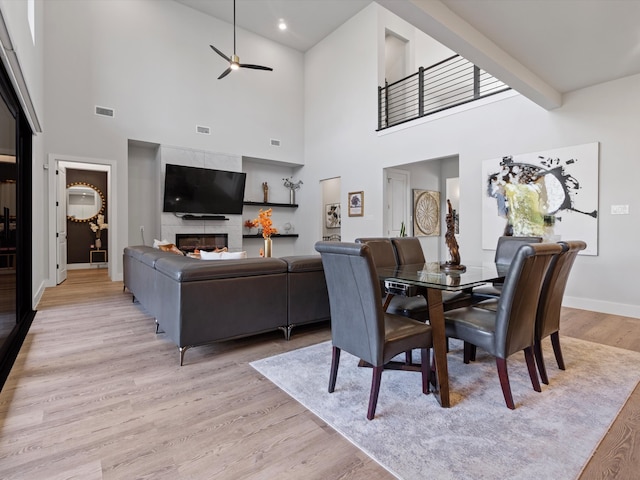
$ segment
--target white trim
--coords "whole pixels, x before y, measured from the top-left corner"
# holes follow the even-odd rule
[[[572,308],[598,312],[607,314],[616,315],[640,319],[640,305],[635,305],[623,304],[577,297],[571,297],[565,296],[563,299],[562,306]]]
[[[43,280],[40,284],[33,296],[32,301],[32,308],[37,311],[37,307],[44,293],[46,286],[47,288],[46,280]]]
[[[15,50],[5,21],[0,9],[0,58],[5,67],[26,118],[31,128],[34,133],[42,133],[42,130],[33,101],[28,89],[27,83]]]
[[[118,229],[117,224],[118,213],[117,198],[115,194],[115,184],[113,180],[117,175],[117,164],[116,160],[111,160],[55,154],[48,154],[49,176],[49,243],[49,276],[46,282],[46,286],[56,286],[56,228],[57,224],[55,204],[56,200],[56,171],[59,163],[64,165],[68,168],[79,168],[87,170],[107,171],[107,206],[109,214],[109,220],[108,239],[109,243],[108,254],[108,274],[112,281],[119,280],[113,252],[117,251],[116,247]]]

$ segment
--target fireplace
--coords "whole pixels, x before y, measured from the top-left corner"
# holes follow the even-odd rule
[[[208,251],[218,248],[228,247],[228,233],[208,233],[206,234],[196,233],[194,234],[176,234],[176,244],[177,248],[185,252],[193,252],[196,248]]]

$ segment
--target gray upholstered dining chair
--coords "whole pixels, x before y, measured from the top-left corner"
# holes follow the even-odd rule
[[[541,381],[545,384],[549,383],[543,356],[541,343],[544,338],[550,336],[557,364],[560,370],[566,370],[560,344],[559,334],[561,306],[569,275],[578,253],[586,248],[586,243],[582,241],[568,241],[559,243],[563,249],[562,253],[554,258],[545,278],[537,311],[534,352]]]
[[[397,262],[399,266],[405,265],[424,264],[426,260],[420,241],[417,237],[395,237],[391,239],[395,251]],[[470,291],[456,292],[451,292],[443,291],[442,296],[443,306],[445,311],[451,309],[470,305],[473,300],[470,295]],[[424,319],[428,319],[428,308],[422,316],[412,316],[412,318]],[[412,305],[415,312],[420,312],[416,305]]]
[[[369,420],[374,419],[382,373],[385,364],[398,354],[417,348],[421,349],[422,392],[429,394],[430,350],[432,343],[431,327],[424,323],[408,318],[384,312],[378,278],[370,247],[365,244],[337,242],[317,242],[314,247],[321,255],[328,290],[331,316],[332,348],[332,360],[328,390],[331,394],[335,389],[341,350],[347,351],[373,366],[371,390],[367,414]]]
[[[428,307],[426,299],[420,294],[415,296],[394,296],[387,307],[387,312],[396,314],[422,321],[428,321]],[[397,259],[395,250],[392,244],[392,239],[385,237],[370,237],[368,238],[357,238],[355,243],[363,243],[369,245],[376,268],[392,268],[397,266]],[[383,278],[380,282],[381,293],[384,297],[386,293]]]
[[[475,348],[479,347],[496,358],[496,364],[505,402],[510,409],[515,408],[507,371],[507,358],[517,352],[524,350],[528,371],[534,390],[541,391],[534,359],[535,328],[537,308],[545,276],[553,258],[563,250],[557,243],[522,244],[515,255],[506,275],[501,294],[495,311],[474,306],[451,310],[445,313],[445,327],[447,337],[464,340],[464,363],[469,363],[469,359],[475,356]]]
[[[395,250],[397,258],[398,265],[416,264],[425,263],[425,257],[420,241],[417,237],[393,237],[391,240]]]
[[[499,270],[507,271],[518,249],[522,244],[533,243],[538,243],[542,242],[542,237],[536,236],[502,236],[498,238],[494,260]],[[496,298],[500,296],[502,289],[502,282],[495,282],[491,285],[481,286],[473,289],[474,300],[481,300],[485,298]]]

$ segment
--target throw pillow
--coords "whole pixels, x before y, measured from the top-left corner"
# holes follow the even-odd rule
[[[160,244],[158,248],[162,251],[164,251],[172,253],[179,255],[184,255],[184,253],[180,250],[173,244],[166,244],[168,245]]]
[[[222,252],[221,257],[223,259],[243,259],[247,258],[247,254],[245,250],[240,252]]]
[[[161,244],[162,245],[170,245],[172,244],[168,241],[164,239],[162,240],[154,239],[153,246],[155,248],[159,248]]]
[[[200,250],[200,258],[203,260],[217,260],[221,259],[222,252],[218,252],[212,251],[214,252],[209,252],[202,250]]]

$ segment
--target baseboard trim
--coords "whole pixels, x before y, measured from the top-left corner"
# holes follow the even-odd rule
[[[593,311],[601,313],[616,315],[640,319],[640,305],[635,305],[623,304],[612,302],[575,297],[564,296],[562,305],[566,307]]]
[[[33,297],[32,302],[32,307],[35,311],[42,297],[47,286],[45,282],[41,282],[38,288]]]

